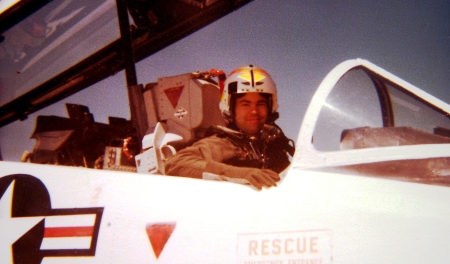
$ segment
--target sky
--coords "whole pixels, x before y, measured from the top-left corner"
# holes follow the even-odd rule
[[[221,69],[228,73],[237,67],[252,64],[268,71],[277,84],[280,116],[278,123],[289,137],[296,140],[306,108],[320,83],[329,71],[345,60],[357,58],[365,59],[450,104],[449,82],[450,84],[450,1],[441,0],[423,1],[393,1],[389,0],[371,1],[345,0],[341,1],[323,0],[311,1],[289,0],[280,1],[256,0],[249,4],[136,64],[137,78],[139,83],[155,82],[159,77],[175,75],[200,70]],[[65,102],[87,105],[97,122],[107,123],[107,116],[130,118],[124,71],[117,74],[78,93],[31,115],[24,121],[17,121],[0,129],[0,149],[4,160],[18,161],[25,150],[31,151],[35,143],[31,138],[37,115],[54,115],[67,117]]]

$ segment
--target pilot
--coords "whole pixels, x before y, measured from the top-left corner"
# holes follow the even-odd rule
[[[277,88],[270,75],[263,69],[250,65],[233,70],[226,80],[219,107],[225,120],[226,127],[218,126],[212,129],[212,135],[198,141],[192,145],[181,150],[166,161],[165,174],[196,178],[224,180],[246,184],[250,184],[257,188],[276,186],[280,178],[279,174],[290,164],[289,155],[293,156],[295,149],[293,141],[287,138],[282,131],[274,122],[278,117]]]

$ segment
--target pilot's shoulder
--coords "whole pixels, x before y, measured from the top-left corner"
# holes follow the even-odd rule
[[[226,135],[218,133],[217,133],[201,139],[194,143],[193,146],[205,145],[209,145],[220,146],[231,144],[231,142]]]

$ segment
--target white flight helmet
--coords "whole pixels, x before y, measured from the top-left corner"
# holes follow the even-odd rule
[[[241,67],[231,72],[226,80],[219,107],[227,123],[233,122],[234,114],[233,112],[234,104],[232,96],[235,94],[254,93],[271,94],[269,105],[269,122],[273,122],[278,116],[277,90],[274,82],[270,75],[263,69],[250,65],[248,66]]]

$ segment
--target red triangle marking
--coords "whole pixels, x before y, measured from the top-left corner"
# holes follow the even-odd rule
[[[175,229],[176,223],[158,223],[160,224],[155,224],[147,225],[146,227],[146,231],[153,249],[155,254],[156,258],[159,258],[160,255],[165,246],[173,231]]]
[[[164,92],[169,100],[173,107],[174,108],[176,108],[177,105],[181,94],[184,88],[184,86],[178,86],[176,87],[169,88],[165,90],[164,91]]]

